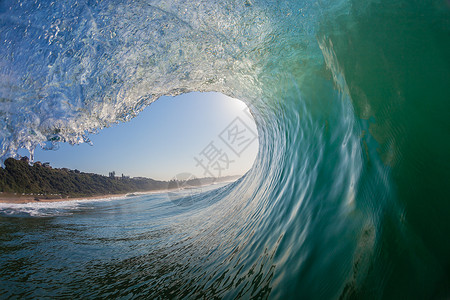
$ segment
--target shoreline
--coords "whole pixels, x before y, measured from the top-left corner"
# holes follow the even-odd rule
[[[85,201],[115,198],[122,198],[135,197],[144,195],[165,193],[182,190],[179,188],[174,189],[167,189],[157,190],[141,191],[131,192],[119,194],[109,194],[90,196],[63,197],[62,195],[28,195],[16,194],[0,192],[0,204],[30,204],[56,202]],[[213,185],[219,183],[223,183],[228,184],[236,180],[231,180],[229,181],[217,182],[201,185],[197,187],[204,187]]]
[[[63,198],[58,195],[51,195],[47,196],[39,195],[17,195],[9,194],[5,195],[0,193],[0,204],[19,204],[38,203],[61,202],[65,202],[87,200],[94,200],[114,198],[124,198],[144,195],[161,193],[169,191],[167,190],[149,190],[151,191],[137,192],[133,192],[122,194],[110,194],[90,196],[78,197],[71,197]],[[56,198],[50,198],[54,196]]]

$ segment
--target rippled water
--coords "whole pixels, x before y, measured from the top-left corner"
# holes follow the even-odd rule
[[[19,147],[34,148],[38,143],[49,148],[60,141],[87,142],[86,133],[130,118],[159,97],[194,91],[218,91],[247,102],[258,126],[259,154],[252,169],[240,181],[213,192],[199,195],[194,205],[181,209],[169,201],[144,197],[76,206],[68,215],[37,217],[1,216],[1,295],[104,297],[109,296],[213,297],[329,298],[447,298],[450,294],[450,202],[449,127],[450,71],[450,5],[445,0],[421,1],[318,1],[128,1],[0,2],[0,131],[2,157],[14,155]]]
[[[88,200],[54,203],[0,204],[1,249],[0,254],[0,290],[2,298],[15,297],[50,297],[63,296],[80,298],[85,297],[99,297],[140,295],[170,297],[183,294],[202,295],[198,292],[181,292],[189,283],[192,285],[204,276],[204,272],[216,272],[215,267],[207,267],[207,262],[224,259],[224,253],[217,248],[226,240],[221,240],[219,232],[211,232],[210,227],[217,226],[218,221],[211,218],[211,210],[223,210],[223,204],[214,203],[213,196],[226,192],[222,184],[203,188],[202,195],[194,194],[193,199],[195,204],[188,208],[174,205],[174,197],[185,197],[187,191],[172,193],[170,198],[167,194],[155,194],[93,201]],[[204,285],[204,293],[212,294],[213,290],[208,291]],[[183,277],[187,272],[191,273],[190,277]],[[229,230],[225,230],[222,234],[226,235]],[[229,244],[225,248],[233,246]]]

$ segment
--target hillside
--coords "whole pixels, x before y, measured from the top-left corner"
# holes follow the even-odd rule
[[[19,160],[9,158],[4,162],[5,168],[0,168],[0,192],[8,194],[18,193],[19,194],[26,194],[54,196],[63,197],[73,197],[90,196],[110,194],[119,194],[142,191],[161,190],[176,188],[184,185],[187,182],[171,181],[160,181],[147,178],[111,177],[90,173],[86,173],[75,170],[52,168],[47,164],[36,163],[31,166],[26,158]],[[205,178],[187,181],[189,186],[210,184],[219,181],[226,181],[231,179],[235,179],[239,176],[227,176],[219,180],[215,178]]]

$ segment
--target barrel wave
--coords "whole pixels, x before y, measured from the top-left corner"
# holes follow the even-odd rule
[[[152,238],[137,234],[133,240],[139,251],[130,257],[113,259],[107,264],[62,271],[70,283],[56,276],[45,281],[47,289],[32,288],[25,296],[72,295],[80,297],[141,296],[180,298],[317,298],[446,298],[450,296],[450,188],[450,126],[449,122],[450,76],[450,5],[448,1],[345,1],[88,1],[1,1],[0,6],[0,154],[2,158],[16,156],[19,148],[33,149],[39,145],[50,149],[62,142],[78,143],[89,142],[87,135],[115,123],[127,121],[160,97],[196,91],[217,91],[242,100],[250,107],[258,127],[259,153],[251,170],[237,182],[196,196],[195,203],[184,210],[169,212],[177,216],[175,224],[161,223]],[[118,229],[115,245],[126,242],[119,238],[123,233]],[[4,281],[14,285],[16,280],[3,274]]]

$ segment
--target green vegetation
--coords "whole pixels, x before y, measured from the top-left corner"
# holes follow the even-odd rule
[[[91,173],[84,173],[77,170],[59,169],[54,169],[46,164],[35,163],[32,167],[29,163],[27,159],[17,160],[10,158],[4,161],[5,168],[0,168],[0,191],[7,193],[54,195],[56,194],[65,197],[91,196],[109,194],[116,194],[140,191],[159,190],[168,188],[168,182],[155,180],[147,178],[133,178],[125,177],[113,178]]]
[[[183,180],[159,181],[144,177],[132,178],[127,176],[115,177],[115,172],[110,172],[109,177],[91,173],[86,173],[75,170],[51,168],[48,163],[42,164],[38,161],[31,166],[28,160],[29,159],[25,157],[20,160],[9,158],[4,162],[5,168],[0,168],[0,192],[8,194],[24,194],[43,195],[47,198],[52,198],[79,197],[112,194],[119,194],[143,191],[174,189],[211,184],[216,182],[234,180],[241,176],[229,176],[218,178],[209,177],[200,179],[194,178]]]

